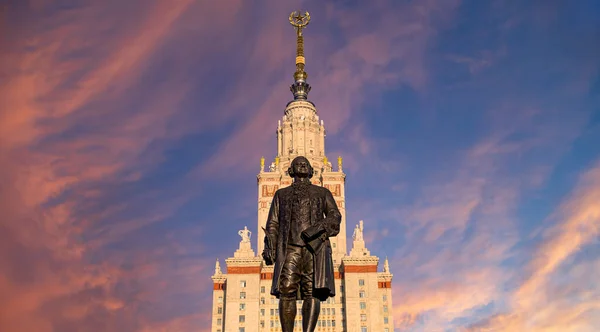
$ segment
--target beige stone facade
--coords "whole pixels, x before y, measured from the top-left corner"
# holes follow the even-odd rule
[[[293,158],[300,155],[307,157],[314,169],[313,184],[328,187],[333,194],[342,215],[341,229],[338,236],[331,239],[334,263],[336,267],[336,296],[322,303],[320,316],[316,331],[381,332],[393,332],[392,299],[391,285],[392,275],[386,258],[382,272],[378,268],[379,258],[372,255],[367,248],[363,236],[364,223],[360,221],[353,230],[351,251],[347,252],[345,192],[346,175],[343,171],[341,157],[334,160],[335,165],[326,157],[325,142],[325,126],[312,102],[304,100],[294,100],[287,105],[283,118],[277,124],[277,154],[270,165],[265,165],[263,159],[257,176],[258,194],[258,214],[257,227],[253,233],[246,228],[238,233],[242,238],[238,249],[231,258],[225,260],[227,272],[223,274],[218,260],[215,266],[212,317],[212,332],[245,332],[282,331],[279,323],[278,300],[269,294],[273,268],[265,265],[260,255],[263,249],[264,230],[271,201],[276,190],[290,185],[292,180],[286,173]],[[301,331],[301,314],[299,309],[297,316],[296,330]],[[251,234],[255,234],[256,252],[251,247]]]

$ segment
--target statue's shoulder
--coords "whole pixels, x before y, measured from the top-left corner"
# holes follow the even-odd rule
[[[311,184],[311,191],[316,192],[323,195],[330,191],[328,189],[324,187],[319,185]]]
[[[282,188],[281,188],[277,190],[275,194],[281,196],[285,196],[291,193],[292,191],[292,187],[290,186]]]

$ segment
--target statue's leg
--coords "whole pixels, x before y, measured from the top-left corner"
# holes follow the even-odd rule
[[[320,300],[312,296],[314,276],[314,265],[312,253],[304,247],[302,253],[302,262],[301,287],[301,291],[303,300],[302,313],[302,323],[304,332],[313,332],[315,329],[318,321],[320,310]]]
[[[279,311],[280,321],[282,328],[282,332],[293,332],[294,328],[294,323],[296,315],[296,304],[297,296],[300,280],[299,265],[301,262],[301,247],[287,246],[286,258],[280,276],[280,288]]]

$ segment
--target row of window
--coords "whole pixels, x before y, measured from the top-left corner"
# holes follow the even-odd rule
[[[247,283],[246,280],[241,280],[240,282],[240,286],[241,288],[245,288],[247,287]],[[365,286],[365,281],[364,279],[360,279],[358,280],[359,286]],[[266,290],[265,286],[261,286],[261,293],[265,293],[266,291]],[[340,287],[340,288],[343,293],[343,286]]]
[[[323,301],[327,304],[334,304],[336,303],[335,298],[329,298],[325,301]],[[274,297],[271,297],[270,302],[270,304],[277,304],[280,302],[278,302],[279,300]],[[265,305],[266,303],[266,299],[265,297],[261,297],[260,302],[261,305]],[[300,303],[300,301],[297,302]],[[245,297],[245,294],[244,295]]]
[[[335,315],[335,308],[321,308],[322,313],[327,315],[332,314],[330,315]],[[366,310],[367,306],[366,302],[360,302],[360,309],[362,310]],[[242,311],[246,309],[246,304],[244,303],[240,303],[239,306],[239,310]],[[217,314],[222,314],[223,309],[220,305],[218,308],[217,306]],[[386,314],[388,311],[388,306],[384,304],[383,309],[383,310]],[[271,315],[273,315],[274,310],[278,313],[278,309],[271,309]],[[265,316],[264,315],[265,309],[261,309],[261,315]],[[297,310],[300,312],[300,309]],[[340,309],[343,310],[343,308]]]
[[[246,280],[242,280],[241,282],[240,280],[240,287],[242,288],[246,288],[247,284]],[[359,282],[359,286],[364,286],[365,284],[365,280],[363,279],[359,279],[358,282]],[[246,297],[246,292],[240,292],[240,299],[245,299]],[[260,292],[264,294],[266,292],[266,288],[265,286],[261,286]],[[344,286],[340,284],[340,291],[343,295],[344,291]],[[362,289],[359,294],[361,297],[365,297],[365,293]],[[222,303],[222,296],[218,297],[219,303]],[[385,295],[384,294],[383,299],[385,301],[387,300],[387,296]]]
[[[335,327],[335,320],[319,320],[317,324],[317,327]],[[270,323],[270,327],[281,327],[280,322],[278,321],[271,321]],[[368,328],[364,326],[362,327],[361,328],[361,332],[368,332]],[[245,327],[239,327],[238,331],[241,332],[245,332]],[[261,320],[261,327],[264,328],[265,326],[265,322]],[[295,326],[299,326],[300,322],[299,321],[295,321]],[[390,332],[389,328],[384,328],[384,332]],[[217,328],[217,332],[222,332],[222,330]]]
[[[335,308],[323,308],[322,306],[321,311],[321,315],[335,315]],[[270,309],[270,315],[273,316],[278,316],[279,314],[279,309],[275,308],[276,309],[271,308],[273,309]],[[260,309],[261,315],[261,316],[265,316],[266,311],[264,310],[266,309]],[[297,310],[297,315],[301,315],[301,310],[299,307]],[[344,311],[341,307],[340,311],[342,315]]]

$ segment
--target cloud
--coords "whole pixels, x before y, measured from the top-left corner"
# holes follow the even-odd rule
[[[543,232],[541,243],[534,253],[528,264],[526,278],[511,295],[511,306],[508,312],[496,315],[486,320],[472,325],[469,331],[492,331],[517,330],[540,331],[592,331],[598,320],[592,319],[600,309],[600,302],[596,300],[600,291],[590,279],[599,274],[598,261],[594,259],[572,264],[567,261],[585,248],[591,246],[597,247],[594,243],[600,233],[600,209],[597,203],[600,199],[600,163],[596,163],[593,167],[582,174],[575,188],[551,218],[557,220],[555,224]],[[560,279],[568,280],[568,285],[561,285]]]
[[[362,7],[352,9],[326,5],[326,16],[348,37],[343,45],[337,46],[336,37],[326,32],[319,34],[318,27],[309,26],[305,34],[308,79],[313,88],[309,99],[315,102],[329,134],[335,134],[343,130],[359,133],[361,128],[350,128],[349,119],[356,114],[360,121],[360,110],[366,97],[364,89],[370,85],[389,87],[399,82],[419,90],[425,88],[428,76],[422,59],[428,44],[434,37],[438,23],[433,19],[446,18],[457,5],[456,1],[395,5],[388,1],[378,1],[376,5],[368,8],[369,14],[363,16]],[[273,140],[272,132],[281,113],[273,112],[282,109],[292,96],[285,97],[285,91],[292,82],[294,46],[293,30],[287,31],[273,27],[280,24],[280,20],[270,19],[265,22],[264,32],[257,36],[245,71],[238,84],[245,87],[244,94],[240,94],[224,107],[224,112],[238,109],[241,100],[254,111],[239,115],[247,120],[239,124],[228,140],[224,141],[208,163],[201,165],[197,173],[215,174],[217,169],[222,170],[236,168],[238,175],[241,168],[247,171],[255,170],[255,163],[242,161],[258,159]],[[362,147],[359,151],[363,155],[371,144],[367,135],[351,135],[346,145],[358,144]],[[256,89],[269,92],[259,105],[246,97],[257,94]],[[287,6],[276,6],[270,10],[274,14],[267,16],[277,18],[286,14]],[[272,79],[274,73],[279,74],[289,72],[285,79]],[[271,45],[289,45],[277,47],[261,47],[267,39]],[[369,33],[355,31],[368,27]],[[373,21],[379,22],[374,26],[370,26]],[[352,25],[346,25],[352,19]]]
[[[236,13],[236,7],[210,5],[202,7],[190,0],[144,2],[144,6],[123,6],[121,2],[85,3],[59,9],[43,1],[31,8],[14,8],[25,23],[13,22],[12,28],[18,37],[4,42],[2,69],[0,128],[0,207],[2,211],[0,245],[5,254],[0,261],[0,306],[7,309],[0,312],[0,330],[5,331],[136,331],[150,326],[169,325],[172,318],[186,312],[182,306],[173,305],[165,311],[164,297],[178,295],[188,303],[200,305],[194,295],[208,291],[211,285],[198,284],[196,278],[209,270],[202,259],[202,249],[191,236],[200,236],[196,227],[183,231],[157,232],[151,228],[170,217],[198,191],[180,179],[158,189],[141,182],[154,174],[163,160],[167,143],[182,137],[196,127],[183,124],[188,117],[180,106],[190,89],[186,68],[190,63],[182,63],[160,81],[147,80],[149,72],[161,56],[179,56],[164,47],[188,16],[202,12],[210,15],[203,21],[220,30],[219,17],[210,14],[226,13],[225,17]],[[181,317],[178,324],[207,325],[190,311],[188,324]],[[209,49],[196,49],[196,54],[209,53]],[[188,243],[187,250],[182,250],[179,243]]]
[[[518,209],[526,194],[543,187],[552,167],[564,154],[583,127],[586,117],[581,116],[568,123],[553,114],[563,112],[556,110],[525,110],[506,106],[501,112],[495,109],[488,111],[486,118],[495,118],[487,128],[486,135],[470,148],[444,159],[444,167],[437,169],[426,178],[419,179],[414,202],[374,212],[375,218],[399,222],[401,227],[384,222],[382,227],[395,228],[404,236],[403,245],[396,250],[390,263],[395,276],[394,285],[394,298],[403,300],[394,301],[395,324],[402,331],[460,329],[475,323],[474,318],[505,311],[511,305],[505,289],[519,280],[520,242]],[[529,176],[544,168],[545,172],[532,181]],[[533,152],[542,154],[544,158],[528,158]],[[409,274],[403,267],[411,266]]]

